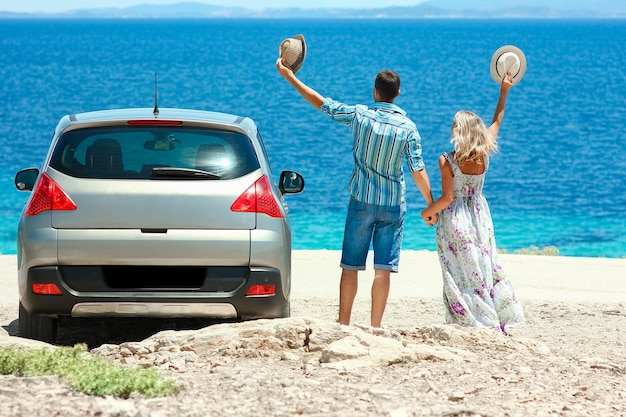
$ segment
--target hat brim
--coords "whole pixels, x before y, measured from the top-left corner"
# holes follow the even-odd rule
[[[518,48],[512,45],[506,45],[498,49],[493,55],[491,61],[490,70],[492,78],[497,84],[501,84],[503,79],[506,74],[501,72],[501,68],[499,68],[498,63],[501,57],[506,54],[511,53],[515,55],[519,61],[519,69],[513,74],[511,74],[512,78],[512,84],[516,84],[522,79],[525,74],[527,65],[524,53]]]
[[[301,67],[303,63],[306,56],[306,42],[303,35],[302,34],[298,34],[292,37],[292,39],[296,39],[301,41],[302,48],[300,54],[296,60],[293,64],[289,66],[294,74],[295,73],[301,68]],[[282,53],[278,55],[282,58]],[[283,51],[279,49],[279,53]]]

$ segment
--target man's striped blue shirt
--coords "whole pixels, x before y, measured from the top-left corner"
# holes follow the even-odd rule
[[[393,103],[377,102],[369,106],[362,105],[350,106],[326,97],[320,109],[336,121],[351,128],[353,139],[353,148],[354,166],[349,185],[350,194],[354,198],[365,203],[383,206],[396,206],[405,203],[406,188],[402,164],[405,159],[411,172],[423,169],[424,163],[421,154],[421,139],[415,124],[406,116],[406,112]]]

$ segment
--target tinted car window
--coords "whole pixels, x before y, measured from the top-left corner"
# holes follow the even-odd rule
[[[226,131],[185,127],[122,127],[89,128],[70,131],[60,137],[52,156],[50,166],[55,169],[71,176],[83,178],[130,179],[162,179],[164,175],[155,175],[167,168],[182,170],[196,170],[212,174],[202,178],[219,179],[231,179],[243,176],[259,168],[259,163],[249,138],[243,134]]]
[[[261,137],[260,132],[257,132],[257,137],[259,144],[260,142],[261,149],[264,159],[264,160],[269,162],[269,157],[268,157],[264,142]],[[271,164],[270,166],[270,172],[271,170]]]

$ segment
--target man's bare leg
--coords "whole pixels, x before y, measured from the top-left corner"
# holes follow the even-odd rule
[[[350,270],[342,269],[340,285],[339,310],[339,316],[338,323],[345,325],[349,325],[350,323],[352,309],[354,300],[357,293],[358,285],[358,270]]]
[[[386,305],[390,288],[390,271],[386,270],[375,270],[375,275],[371,290],[371,299],[372,303],[371,308],[371,327],[381,327],[382,318]]]

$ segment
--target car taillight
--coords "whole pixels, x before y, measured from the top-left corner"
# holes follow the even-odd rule
[[[172,120],[152,119],[148,119],[146,120],[128,120],[127,123],[129,125],[171,125],[178,126],[183,125],[183,122],[178,120]]]
[[[62,190],[60,186],[50,178],[47,174],[43,173],[31,198],[24,215],[33,216],[45,211],[52,210],[76,210],[77,206],[66,193]]]
[[[269,285],[255,284],[250,287],[246,293],[246,296],[250,297],[251,296],[265,296],[274,295],[276,291],[276,285]]]
[[[62,295],[61,291],[56,284],[32,284],[32,292],[36,294],[47,295]]]
[[[239,197],[231,206],[231,211],[238,212],[263,213],[275,218],[282,218],[284,217],[283,213],[278,204],[271,191],[271,186],[267,176],[263,175]]]

